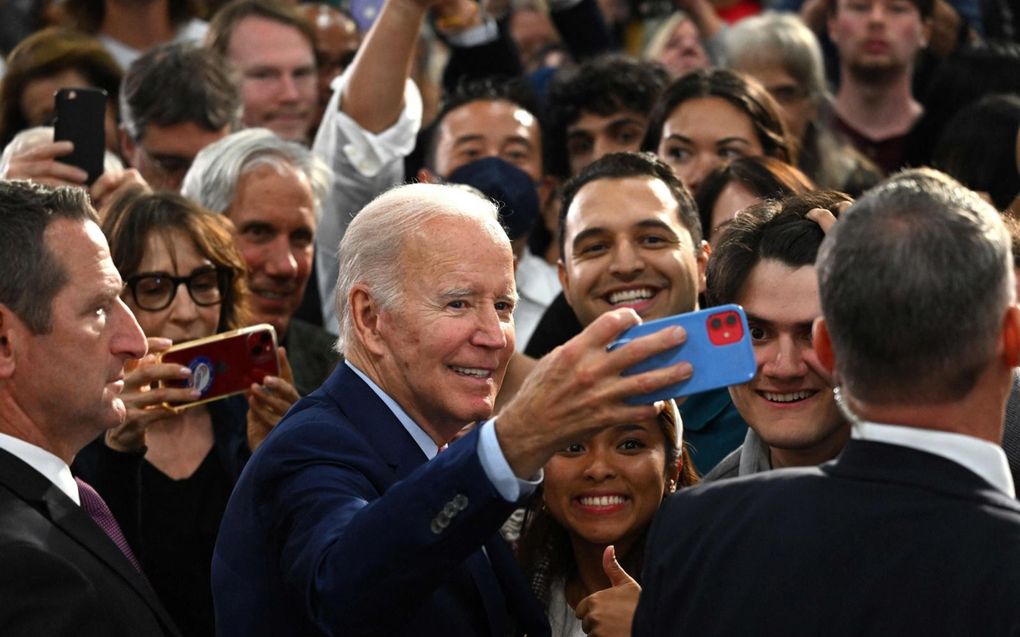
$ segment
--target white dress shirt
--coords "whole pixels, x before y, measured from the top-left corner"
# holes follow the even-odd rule
[[[1005,453],[999,445],[968,435],[914,427],[860,421],[853,424],[851,436],[856,439],[868,440],[904,446],[943,457],[960,465],[974,473],[1011,498],[1015,498],[1015,489]]]
[[[77,504],[80,505],[79,491],[69,466],[60,458],[48,451],[25,441],[5,434],[0,433],[0,448],[10,453],[26,463],[45,477],[56,486]]]

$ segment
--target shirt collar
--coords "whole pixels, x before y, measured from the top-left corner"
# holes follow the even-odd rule
[[[15,437],[0,433],[0,449],[4,449],[30,466],[46,478],[76,503],[80,505],[78,488],[69,466],[62,459],[50,452],[42,448]]]
[[[390,410],[413,439],[428,459],[432,459],[438,454],[438,446],[431,438],[403,409],[370,378],[346,358],[344,363],[361,378],[384,403]]]
[[[1006,456],[1001,447],[985,440],[962,434],[915,427],[859,421],[853,424],[851,435],[855,439],[876,441],[903,446],[940,456],[961,465],[979,476],[1010,497],[1015,499],[1015,488]]]

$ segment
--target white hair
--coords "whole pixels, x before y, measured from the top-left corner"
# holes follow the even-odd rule
[[[460,187],[419,183],[395,187],[379,196],[367,205],[354,217],[343,238],[339,250],[339,272],[336,289],[336,304],[340,335],[336,347],[340,353],[353,341],[353,327],[348,302],[351,290],[358,283],[366,284],[380,307],[388,309],[395,306],[401,297],[402,270],[400,266],[406,242],[432,220],[440,217],[473,221],[490,232],[496,241],[509,245],[509,239],[499,223],[497,208],[493,201]]]
[[[261,165],[269,165],[280,171],[292,167],[307,178],[314,198],[316,220],[320,217],[332,183],[332,172],[324,162],[299,143],[284,140],[268,129],[262,128],[250,128],[233,133],[203,148],[196,157],[183,181],[181,192],[184,196],[214,212],[223,213],[229,208],[237,192],[238,184],[242,175]]]

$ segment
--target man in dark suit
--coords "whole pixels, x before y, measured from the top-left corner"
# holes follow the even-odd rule
[[[627,378],[619,372],[654,352],[677,345],[683,331],[666,330],[609,353],[607,346],[639,317],[629,309],[610,311],[573,340],[540,362],[512,402],[490,421],[495,398],[514,347],[513,311],[515,299],[512,249],[492,203],[459,187],[418,184],[392,189],[364,208],[352,221],[341,244],[337,295],[341,348],[347,358],[321,388],[295,405],[245,467],[224,516],[213,560],[213,584],[218,635],[467,635],[548,634],[545,618],[495,532],[537,485],[545,462],[554,452],[607,426],[654,415],[663,405],[627,406],[625,397],[690,376],[687,363]],[[470,422],[483,423],[439,453]]]
[[[999,446],[1014,367],[1020,363],[1020,310],[1017,306],[1008,236],[995,210],[951,179],[930,169],[904,172],[865,194],[837,222],[823,244],[817,264],[823,316],[814,323],[814,346],[823,365],[835,374],[840,403],[853,426],[852,437],[839,458],[818,468],[780,470],[706,485],[669,499],[651,530],[634,635],[712,634],[851,635],[1015,635],[1020,629],[1020,512],[1005,455]],[[727,600],[725,604],[704,604],[705,599]]]
[[[76,453],[104,430],[120,425],[126,414],[120,397],[125,361],[145,355],[145,338],[133,315],[119,298],[123,286],[84,190],[48,187],[0,180],[0,377],[0,635],[69,635],[122,636],[178,634],[143,575],[83,507],[89,503],[89,489],[76,483],[68,466]]]

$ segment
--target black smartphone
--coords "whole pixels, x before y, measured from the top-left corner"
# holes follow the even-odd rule
[[[105,116],[107,100],[107,94],[104,90],[93,88],[62,88],[55,93],[55,103],[54,141],[72,141],[75,149],[68,155],[60,157],[60,161],[80,168],[88,173],[87,183],[91,185],[103,172],[105,141]]]

